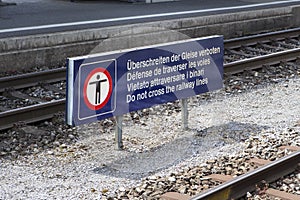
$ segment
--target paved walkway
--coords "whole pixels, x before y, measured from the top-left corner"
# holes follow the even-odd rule
[[[237,10],[244,10],[275,7],[290,5],[300,5],[300,0],[279,0],[275,1],[265,0],[209,0],[183,0],[171,2],[157,3],[148,4],[144,3],[129,3],[125,1],[113,0],[76,0],[74,3],[69,0],[2,0],[2,2],[16,3],[16,5],[6,6],[0,6],[0,32],[4,30],[15,31],[15,28],[18,28],[55,25],[59,24],[59,27],[64,27],[67,22],[69,27],[74,23],[79,23],[82,28],[100,27],[107,26],[165,19],[186,17],[186,16],[214,14],[228,12],[233,12]]]

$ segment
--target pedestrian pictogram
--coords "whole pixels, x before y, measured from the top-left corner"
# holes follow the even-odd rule
[[[84,96],[84,100],[87,106],[92,110],[98,110],[105,106],[108,101],[109,101],[112,91],[113,88],[112,79],[109,73],[106,69],[102,68],[97,68],[90,72],[85,81],[84,86],[83,94]]]
[[[94,97],[95,95],[95,105],[97,105],[101,103],[101,92],[103,89],[101,91],[101,83],[103,82],[107,82],[107,79],[102,79],[101,81],[100,77],[102,77],[98,74],[96,79],[97,79],[96,81],[88,83],[90,84],[88,85],[94,85],[94,84],[96,85],[95,90]]]

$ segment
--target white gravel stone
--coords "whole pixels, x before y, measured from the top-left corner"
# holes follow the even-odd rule
[[[0,159],[0,199],[104,199],[114,194],[116,190],[131,187],[141,182],[141,178],[150,175],[160,177],[189,167],[203,165],[204,161],[217,158],[224,155],[235,155],[245,147],[244,143],[239,141],[241,136],[256,135],[264,132],[267,139],[278,139],[285,137],[282,133],[288,128],[294,126],[300,118],[300,108],[299,104],[300,92],[300,79],[293,79],[286,82],[268,86],[263,88],[235,95],[225,95],[224,91],[216,92],[216,97],[200,104],[192,97],[189,106],[189,130],[181,131],[181,112],[172,112],[168,117],[168,114],[151,114],[160,110],[160,106],[150,109],[150,115],[142,117],[143,124],[132,122],[130,115],[125,116],[123,137],[125,148],[122,152],[115,149],[114,132],[111,126],[112,122],[106,121],[107,125],[95,123],[76,128],[81,135],[77,142],[70,145],[62,144],[54,149],[42,151],[36,154],[19,158],[15,160]],[[299,140],[293,142],[299,145]]]

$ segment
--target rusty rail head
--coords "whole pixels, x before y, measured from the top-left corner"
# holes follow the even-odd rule
[[[58,112],[65,110],[65,99],[60,99],[62,100],[58,100],[39,104],[21,108],[16,109],[3,112],[0,113],[0,130],[2,130],[13,127],[14,124],[20,121],[22,122],[29,123],[45,120],[51,118]]]
[[[0,92],[3,92],[5,89],[10,88],[18,89],[28,87],[34,86],[42,82],[47,83],[61,81],[66,79],[66,68],[57,68],[59,69],[55,69],[44,71],[31,73],[18,75],[0,78]]]
[[[300,162],[300,151],[296,152],[275,161],[271,162],[271,163],[256,169],[250,172],[235,178],[234,179],[223,184],[206,192],[196,196],[190,200],[228,200],[235,199],[239,198],[243,196],[247,193],[255,190],[257,185],[264,181],[269,183],[278,179],[283,176],[287,175],[295,170]]]
[[[300,48],[294,48],[296,49],[292,49],[278,52],[266,55],[251,58],[224,64],[224,72],[227,73],[232,74],[242,72],[245,70],[251,70],[256,69],[268,64],[269,65],[280,63],[280,62],[285,61],[296,60],[300,55]]]
[[[284,30],[270,33],[258,34],[260,35],[247,36],[240,38],[229,39],[224,41],[225,45],[225,48],[233,48],[240,47],[245,44],[249,45],[250,44],[255,44],[259,42],[264,42],[272,40],[277,40],[286,38],[291,37],[296,37],[300,35],[300,28],[293,28],[295,29]]]

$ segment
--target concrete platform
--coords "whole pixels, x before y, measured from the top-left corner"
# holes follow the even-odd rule
[[[74,3],[69,0],[2,0],[3,3],[16,3],[16,6],[4,6],[0,7],[0,37],[27,35],[39,33],[47,33],[60,31],[77,30],[81,30],[89,28],[94,28],[107,27],[111,26],[147,22],[159,21],[169,19],[178,19],[182,18],[204,16],[245,11],[250,11],[271,8],[275,8],[292,5],[300,5],[300,0],[277,0],[273,1],[267,0],[212,0],[208,1],[202,0],[182,0],[169,2],[153,3],[148,4],[140,2],[134,3],[122,2],[118,0],[76,0]]]

